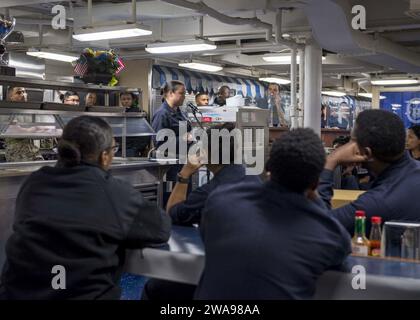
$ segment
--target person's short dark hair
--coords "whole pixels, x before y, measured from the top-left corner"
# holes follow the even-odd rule
[[[119,94],[120,99],[123,95],[130,95],[134,101],[136,98],[135,94],[132,92],[124,91]]]
[[[344,145],[350,142],[351,138],[350,136],[339,136],[334,139],[332,144],[333,146],[337,144],[340,146]]]
[[[163,86],[161,90],[161,94],[164,98],[170,92],[174,92],[178,90],[179,87],[185,87],[185,85],[183,82],[176,80],[171,80],[173,81],[166,82],[164,86]]]
[[[206,131],[208,139],[208,160],[209,164],[212,164],[211,157],[212,159],[212,153],[211,144],[212,138],[211,138],[213,134],[216,134],[216,132],[212,132],[212,129],[216,129],[220,131],[224,129],[226,129],[230,134],[235,128],[235,124],[230,122],[226,122],[226,123],[215,125],[207,129]],[[230,137],[229,140],[229,155],[230,153],[229,163],[233,164],[234,162],[236,148],[235,147],[235,141],[234,137]],[[215,164],[222,164],[223,158],[223,140],[220,136],[219,141],[219,148],[218,153],[219,151],[218,162]]]
[[[273,143],[271,150],[269,159],[266,165],[266,170],[270,172],[271,180],[294,192],[302,193],[309,188],[316,187],[319,177],[324,167],[326,158],[325,150],[319,137],[312,129],[306,128],[299,128],[286,133]]]
[[[7,98],[8,100],[11,94],[12,94],[14,89],[17,88],[22,88],[24,87],[16,86],[9,86],[7,89]]]
[[[218,91],[218,95],[224,94],[223,93],[226,89],[230,91],[230,87],[226,85],[222,85],[219,89]]]
[[[78,93],[74,91],[69,91],[65,92],[66,93],[60,95],[60,100],[64,103],[65,100],[71,96],[78,96],[80,98]]]
[[[195,100],[197,100],[200,96],[207,95],[208,97],[208,94],[204,92],[198,92],[195,96]]]
[[[369,147],[371,150],[374,157],[379,160],[385,162],[392,162],[401,157],[405,149],[406,131],[403,123],[399,116],[389,111],[376,109],[377,110],[367,110],[363,111],[358,115],[353,133],[359,146],[363,148]]]
[[[279,83],[271,82],[268,84],[268,88],[270,86],[277,86],[277,87],[280,93],[281,90],[281,87]]]
[[[412,125],[409,129],[413,131],[413,132],[419,140],[420,138],[420,125]]]
[[[102,152],[112,148],[113,140],[113,134],[112,129],[106,121],[98,117],[88,116],[81,116],[71,119],[64,128],[63,133],[58,145],[58,165],[65,167],[70,167],[78,165],[82,162],[85,162],[97,164]]]

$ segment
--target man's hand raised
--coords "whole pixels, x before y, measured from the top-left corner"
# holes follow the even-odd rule
[[[360,151],[355,141],[351,141],[335,150],[335,151],[328,156],[326,161],[325,168],[333,171],[338,165],[345,164],[353,164],[362,163],[368,161],[367,156],[361,155]]]

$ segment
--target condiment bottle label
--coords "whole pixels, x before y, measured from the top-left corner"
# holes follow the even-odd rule
[[[368,256],[368,247],[366,246],[359,246],[355,245],[357,246],[352,246],[352,250],[353,254],[355,254],[363,256]]]

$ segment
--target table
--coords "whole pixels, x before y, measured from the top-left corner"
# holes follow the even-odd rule
[[[360,195],[364,193],[366,191],[352,190],[347,190],[335,189],[333,198],[331,200],[331,204],[333,209],[343,206],[357,199]]]
[[[200,278],[204,265],[204,247],[198,229],[193,227],[189,227],[173,226],[171,235],[168,244],[140,250],[127,250],[126,258],[125,271],[133,274],[137,274],[160,279],[176,281],[189,284],[197,284]]]

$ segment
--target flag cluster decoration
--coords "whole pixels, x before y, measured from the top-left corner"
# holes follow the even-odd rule
[[[122,60],[114,50],[102,51],[104,50],[93,50],[89,48],[85,48],[82,52],[78,60],[74,62],[74,73],[87,83],[104,84],[111,86],[115,86],[118,82],[117,76],[125,67],[125,66]]]
[[[76,62],[74,68],[74,73],[79,76],[82,77],[85,75],[88,69],[88,65],[86,57],[83,55],[82,54]]]

